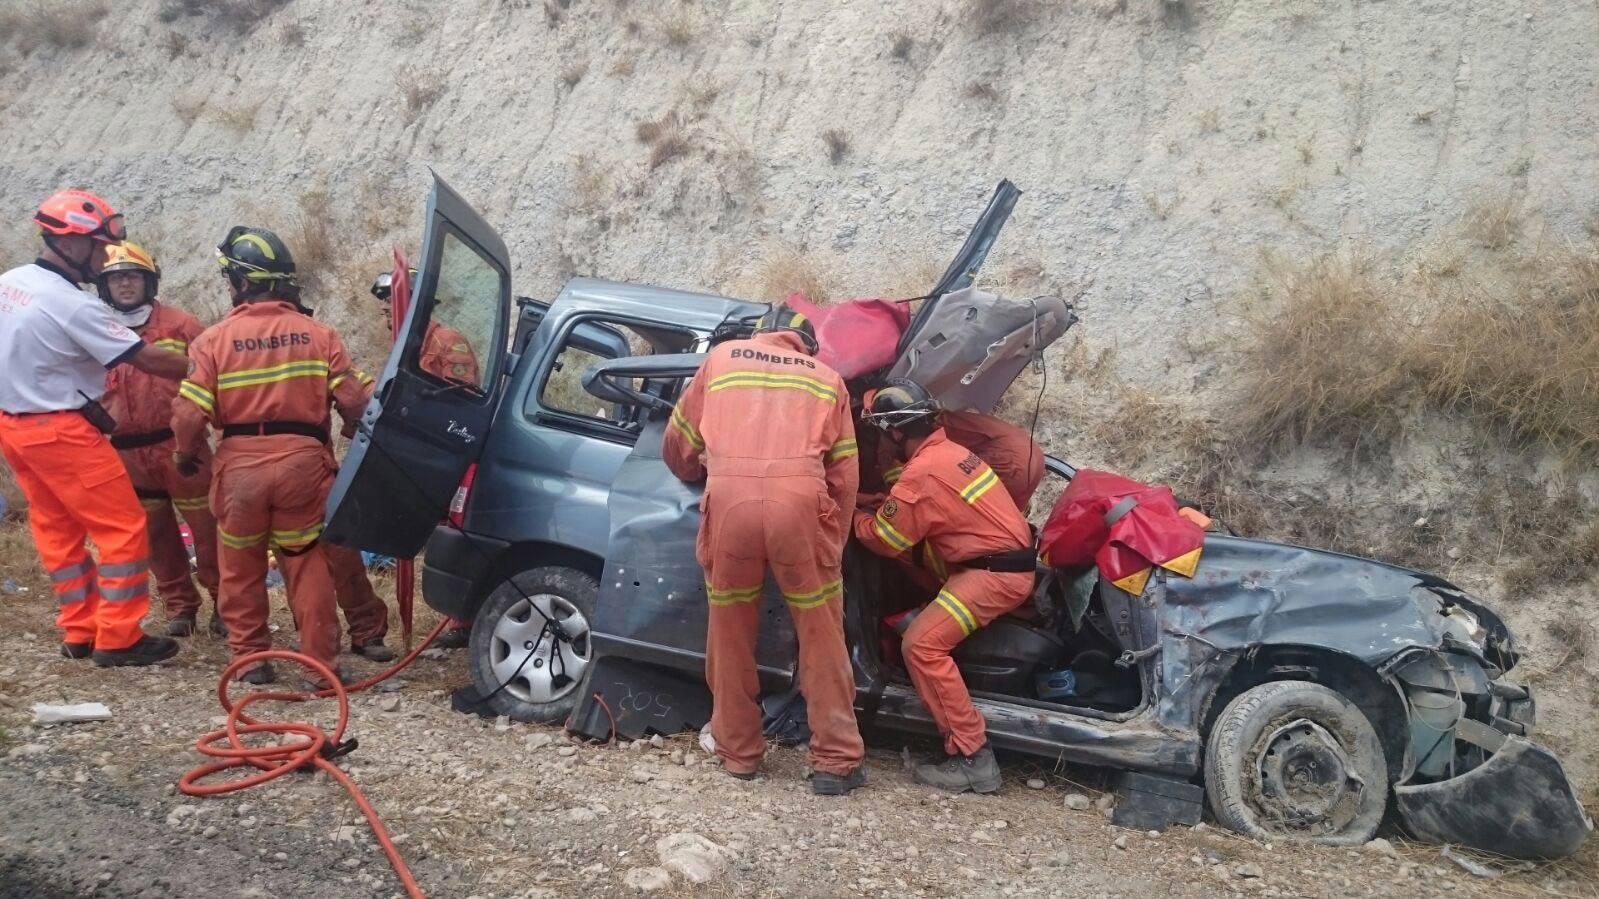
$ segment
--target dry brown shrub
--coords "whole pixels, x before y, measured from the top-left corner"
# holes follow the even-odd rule
[[[196,96],[180,96],[173,97],[168,101],[174,113],[185,126],[192,126],[203,112],[207,104],[204,98]]]
[[[687,130],[687,122],[677,112],[670,112],[656,120],[640,122],[635,126],[635,134],[638,140],[650,147],[649,168],[653,171],[672,159],[687,153],[692,147]]]
[[[896,31],[890,37],[890,48],[889,53],[892,58],[903,61],[908,59],[914,47],[914,38],[908,33],[904,31]]]
[[[1539,443],[1572,459],[1592,453],[1599,445],[1599,251],[1566,250],[1532,262],[1506,289],[1496,290],[1465,283],[1438,299],[1439,310],[1411,351],[1426,399],[1443,409],[1467,415],[1516,439]]]
[[[560,82],[569,90],[575,87],[587,74],[589,66],[585,60],[567,67],[560,73]]]
[[[963,90],[963,95],[970,99],[988,102],[998,102],[1001,98],[1000,92],[992,83],[985,81],[974,81],[967,84]]]
[[[1552,656],[1555,660],[1548,669],[1552,672],[1560,670],[1568,663],[1580,662],[1590,654],[1595,638],[1595,628],[1588,622],[1575,617],[1557,617],[1545,625],[1545,629],[1556,645],[1551,647],[1542,654],[1547,658]]]
[[[813,256],[793,247],[780,247],[769,253],[758,269],[755,286],[755,299],[777,302],[796,292],[812,302],[824,303],[832,294],[822,268],[816,262]]]
[[[1326,438],[1357,446],[1385,441],[1394,433],[1398,420],[1396,412],[1407,381],[1406,329],[1387,293],[1358,261],[1329,257],[1299,268],[1268,262],[1267,305],[1245,319],[1241,362],[1245,389],[1240,404],[1239,436],[1262,448]]]
[[[617,61],[610,69],[610,73],[615,76],[623,77],[633,75],[635,68],[635,64],[632,59],[624,58]]]
[[[667,47],[681,51],[692,45],[696,37],[697,29],[694,19],[685,11],[680,10],[661,17],[657,24],[662,43]]]
[[[110,7],[108,0],[20,0],[10,9],[0,12],[0,34],[17,40],[25,52],[41,45],[61,49],[78,49],[89,45],[95,38],[99,22],[105,17]]]
[[[967,0],[963,14],[966,25],[979,36],[1025,31],[1038,18],[1039,7],[1035,0]]]
[[[169,60],[174,60],[187,53],[190,41],[189,37],[183,33],[175,30],[169,30],[163,36],[159,43],[166,52]]]
[[[230,130],[240,134],[248,133],[253,129],[256,115],[261,105],[261,100],[253,103],[243,105],[227,103],[208,107],[208,113],[217,123]]]
[[[1521,226],[1520,203],[1514,196],[1507,195],[1495,199],[1479,201],[1466,214],[1464,225],[1467,236],[1476,244],[1490,250],[1502,249],[1513,243],[1519,235]]]
[[[437,72],[420,72],[414,69],[406,69],[396,73],[396,83],[404,101],[408,124],[414,121],[443,95],[445,88],[445,79]]]
[[[848,135],[841,130],[836,128],[827,130],[822,133],[821,138],[827,151],[828,160],[833,164],[839,164],[846,156],[850,147]]]

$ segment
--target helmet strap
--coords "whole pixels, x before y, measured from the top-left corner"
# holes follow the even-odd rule
[[[62,246],[58,241],[59,236],[44,231],[41,235],[46,247],[60,260],[67,265],[78,278],[79,283],[91,283],[94,279],[89,267],[89,261],[93,258],[94,248],[91,242],[89,254],[81,261],[75,260],[65,252]]]

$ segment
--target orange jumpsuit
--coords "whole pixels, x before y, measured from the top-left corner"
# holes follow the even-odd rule
[[[173,403],[173,425],[180,451],[194,453],[204,442],[207,422],[222,430],[210,499],[218,524],[221,584],[219,609],[228,628],[230,648],[235,657],[271,647],[266,586],[268,542],[278,548],[303,652],[336,669],[339,641],[332,575],[319,539],[323,525],[323,511],[335,468],[325,428],[330,400],[348,421],[357,418],[371,393],[352,368],[341,339],[332,328],[305,315],[289,302],[271,299],[242,304],[194,341],[189,350],[195,366]]]
[[[145,513],[151,570],[169,617],[197,612],[202,601],[190,572],[189,556],[181,536],[176,511],[189,526],[194,540],[197,573],[206,591],[214,600],[218,592],[216,525],[207,500],[211,477],[209,447],[201,447],[199,473],[186,479],[176,471],[172,459],[175,442],[170,426],[173,400],[178,394],[179,382],[150,375],[126,365],[112,369],[107,378],[107,393],[102,402],[119,425],[111,440],[129,474]],[[152,304],[150,319],[137,332],[147,343],[183,354],[204,328],[193,315],[158,301]]]
[[[1045,473],[1044,452],[1031,438],[1027,431],[994,416],[974,411],[943,412],[940,421],[949,439],[973,452],[993,469],[1019,509],[1025,512]],[[903,470],[903,466],[896,456],[894,447],[888,440],[879,440],[877,457],[885,485],[892,486]]]
[[[856,511],[853,534],[868,548],[881,555],[896,558],[924,540],[951,573],[933,603],[917,615],[902,639],[903,654],[912,682],[943,737],[947,753],[971,756],[986,743],[986,728],[949,654],[962,640],[997,617],[1020,606],[1031,594],[1035,577],[1028,572],[1004,573],[960,565],[961,561],[1031,547],[1031,534],[1024,518],[1000,483],[996,472],[978,456],[950,439],[943,429],[937,429],[915,451],[881,507],[874,514]]]
[[[706,478],[696,556],[706,573],[709,613],[706,674],[714,700],[711,728],[723,766],[733,774],[755,772],[765,749],[755,652],[764,576],[768,565],[793,617],[799,643],[799,678],[812,732],[809,756],[812,769],[845,776],[860,765],[865,751],[853,713],[854,680],[843,633],[841,557],[858,486],[858,456],[845,384],[835,372],[808,356],[798,335],[772,331],[715,346],[675,408],[663,442],[663,457],[671,471],[686,482]]]

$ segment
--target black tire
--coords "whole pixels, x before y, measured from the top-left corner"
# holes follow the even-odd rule
[[[1214,724],[1208,738],[1204,769],[1206,792],[1217,822],[1242,834],[1262,840],[1295,840],[1342,846],[1360,845],[1374,837],[1387,805],[1389,785],[1385,756],[1374,728],[1361,710],[1339,693],[1322,685],[1300,681],[1277,681],[1251,688],[1229,703]]]
[[[575,658],[592,659],[587,629],[593,621],[599,586],[592,577],[575,569],[552,566],[523,571],[493,590],[475,617],[468,646],[469,667],[475,686],[493,713],[528,723],[558,723],[565,720],[576,706],[585,673],[567,676]],[[557,660],[549,650],[555,642],[543,628],[544,619],[528,605],[531,599],[569,628],[582,621],[582,638],[571,642]],[[527,649],[528,641],[536,641],[532,652]]]

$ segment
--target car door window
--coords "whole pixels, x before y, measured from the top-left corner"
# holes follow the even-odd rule
[[[426,328],[416,365],[421,372],[444,382],[481,391],[485,389],[486,366],[492,361],[501,292],[501,273],[475,250],[452,233],[445,233],[443,240],[431,319]]]
[[[596,363],[612,359],[685,352],[703,337],[693,332],[601,317],[585,317],[565,331],[556,355],[536,393],[539,412],[562,421],[569,427],[598,435],[629,439],[641,429],[648,415],[639,404],[608,402],[588,393],[583,386],[583,378]],[[670,399],[680,386],[677,379],[663,380],[633,379],[629,386],[638,391]]]

